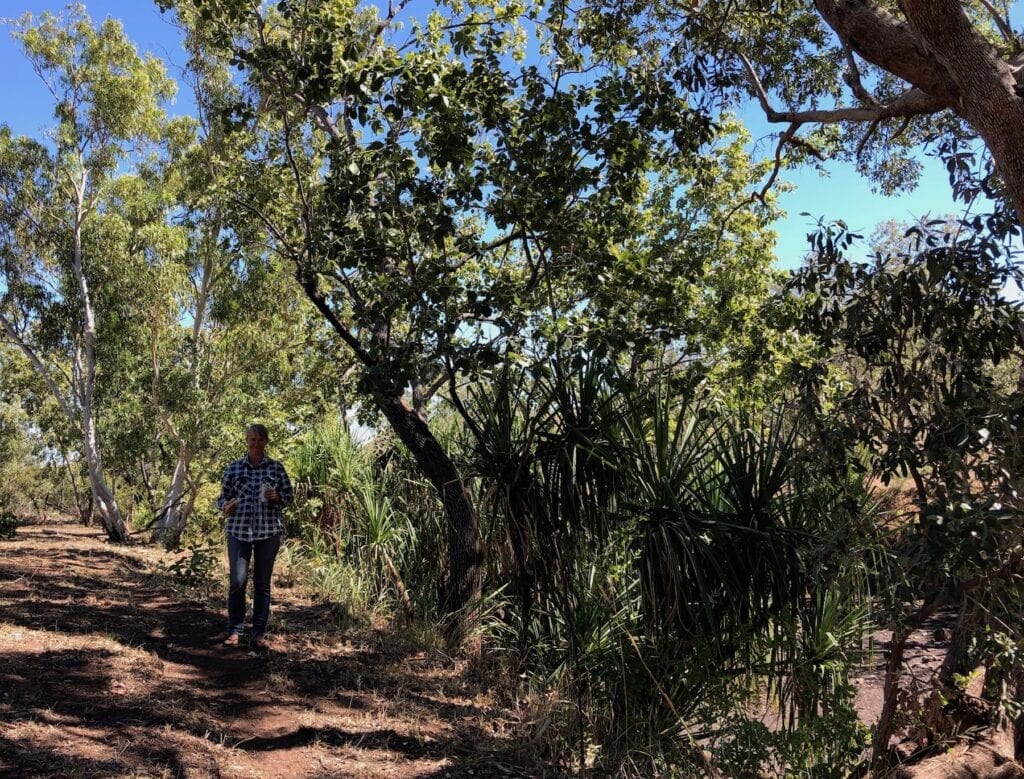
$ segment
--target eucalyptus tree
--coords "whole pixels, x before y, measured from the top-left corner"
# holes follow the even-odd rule
[[[192,56],[181,77],[195,97],[195,135],[168,171],[178,208],[170,221],[186,236],[186,248],[163,263],[159,282],[163,285],[147,315],[150,338],[147,376],[149,408],[155,411],[155,437],[160,445],[167,444],[170,474],[160,504],[155,507],[156,523],[153,539],[175,547],[195,506],[200,486],[213,473],[228,447],[237,446],[247,421],[260,418],[276,433],[285,420],[294,425],[318,413],[324,399],[305,378],[324,339],[315,327],[307,327],[312,310],[279,261],[265,250],[265,241],[243,241],[232,246],[225,240],[231,208],[227,205],[244,150],[229,128],[223,108],[238,96],[225,63],[203,54],[194,36],[185,39]]]
[[[634,233],[650,167],[681,151],[691,152],[712,135],[708,119],[690,108],[648,62],[613,64],[592,75],[584,62],[552,48],[548,23],[519,17],[535,10],[519,4],[436,7],[425,20],[407,19],[402,6],[391,6],[384,16],[376,6],[344,2],[245,3],[231,0],[173,2],[181,18],[215,50],[240,69],[243,92],[232,113],[240,131],[251,139],[230,192],[236,238],[251,232],[254,219],[279,254],[291,261],[305,294],[362,366],[361,390],[387,420],[436,489],[446,510],[449,565],[445,611],[453,614],[479,596],[481,551],[476,515],[457,467],[432,434],[422,400],[444,386],[458,407],[457,381],[481,375],[507,351],[523,354],[523,346],[540,336],[551,350],[561,336],[561,315],[588,298],[604,269],[618,261],[613,246]],[[542,54],[530,64],[517,63],[532,45]]]
[[[222,249],[203,243],[201,227],[188,249],[189,278],[198,285],[179,287],[178,292],[194,319],[190,322],[174,321],[154,330],[147,374],[151,383],[147,408],[155,412],[156,438],[165,451],[156,459],[168,469],[158,483],[165,486],[156,514],[155,538],[170,548],[177,546],[196,505],[201,487],[215,478],[220,463],[240,446],[245,425],[256,418],[266,424],[277,441],[324,408],[318,392],[306,392],[309,354],[318,350],[320,336],[308,326],[309,312],[304,310],[291,279],[272,266],[245,279],[236,276]]]
[[[38,21],[27,15],[15,26],[15,34],[54,101],[56,125],[48,142],[13,136],[8,128],[0,128],[0,209],[0,251],[4,288],[0,325],[8,339],[18,345],[47,384],[66,416],[81,432],[92,495],[105,528],[112,539],[123,540],[128,535],[117,501],[105,478],[98,425],[98,358],[106,338],[116,337],[130,321],[122,305],[133,296],[118,285],[136,275],[124,265],[127,260],[144,270],[151,241],[160,231],[160,223],[133,226],[134,210],[126,198],[146,195],[146,185],[123,171],[168,130],[161,104],[171,97],[175,88],[156,59],[139,57],[118,23],[109,19],[95,29],[80,6],[72,6],[64,17],[43,14]]]

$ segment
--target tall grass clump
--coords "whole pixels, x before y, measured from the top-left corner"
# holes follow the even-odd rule
[[[343,420],[331,417],[308,431],[297,443],[288,463],[295,482],[296,498],[289,520],[289,535],[298,538],[295,564],[305,570],[307,582],[320,597],[343,604],[352,613],[401,613],[408,618],[430,613],[431,598],[424,582],[433,572],[421,571],[420,536],[411,518],[437,508],[425,506],[424,486],[410,476],[411,470],[384,435],[363,443],[357,442]]]

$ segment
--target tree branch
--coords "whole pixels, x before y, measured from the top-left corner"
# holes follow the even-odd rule
[[[900,6],[907,18],[910,27],[925,44],[936,61],[942,63],[944,73],[956,97],[955,106],[961,106],[978,73],[986,73],[996,70],[995,76],[1011,93],[1018,82],[1012,65],[1002,58],[996,50],[974,27],[958,0],[900,0]]]
[[[380,37],[395,18],[404,8],[408,4],[409,0],[402,0],[396,6],[393,0],[388,0],[388,13],[378,24],[375,33],[375,37]]]
[[[51,373],[46,367],[32,348],[27,344],[4,314],[0,312],[0,324],[7,335],[29,360],[36,371],[45,382],[70,422],[74,425],[77,421],[77,416],[73,411],[57,385]]]
[[[262,210],[248,201],[233,195],[231,199],[235,204],[253,213],[272,235],[276,241],[282,245],[287,253],[287,257],[299,257],[291,245],[270,218],[265,215]]]
[[[937,99],[917,88],[912,88],[900,95],[890,103],[871,106],[800,110],[778,111],[772,108],[769,98],[749,59],[742,53],[738,55],[746,70],[752,86],[768,121],[775,123],[804,123],[877,122],[893,118],[910,117],[935,113],[950,107],[947,103]]]
[[[1017,37],[1005,16],[1000,14],[994,6],[989,0],[980,0],[981,3],[989,13],[991,17],[999,29],[1000,33],[1005,41],[1015,47],[1017,43]]]
[[[376,362],[373,358],[337,317],[318,288],[315,276],[300,264],[296,262],[296,276],[307,296],[317,309],[362,363],[368,367],[372,367]]]
[[[282,115],[284,143],[287,158],[302,206],[301,211],[301,219],[305,236],[305,245],[309,246],[313,234],[312,211],[302,179],[302,176],[294,156],[291,140],[292,129],[288,117],[288,111],[283,111]]]
[[[855,157],[859,159],[861,156],[868,142],[874,135],[880,123],[877,120],[870,123],[862,138],[859,142],[855,152]],[[902,127],[900,131],[902,133]]]
[[[265,364],[269,357],[287,348],[293,349],[318,343],[318,339],[310,338],[297,343],[284,343],[276,345],[262,351],[252,359],[230,370],[226,370],[219,378],[217,385],[221,387],[226,387],[237,377],[260,365]],[[181,439],[176,436],[174,437],[181,443]]]
[[[853,52],[848,45],[844,42],[843,47],[848,67],[848,71],[844,80],[850,88],[854,95],[863,103],[871,107],[880,107],[881,103],[864,87],[861,79],[861,75]]]
[[[919,31],[870,0],[855,2],[839,2],[835,0],[813,0],[816,10],[844,45],[856,52],[865,60],[902,79],[912,86],[918,88],[942,103],[945,108],[957,105],[958,92],[945,67],[936,57],[927,41],[922,38]]]
[[[321,127],[325,131],[335,140],[346,141],[355,146],[355,139],[349,134],[344,133],[340,130],[328,111],[322,106],[318,104],[313,104],[308,106],[308,110],[312,113],[317,122]]]
[[[484,438],[483,432],[476,422],[468,412],[458,395],[455,370],[447,358],[445,360],[445,372],[448,379],[450,399],[457,412],[463,419],[478,442],[482,442]]]

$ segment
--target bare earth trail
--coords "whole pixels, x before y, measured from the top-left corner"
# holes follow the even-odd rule
[[[365,634],[360,644],[333,627],[329,607],[315,604],[279,587],[275,589],[276,648],[259,656],[244,648],[222,649],[223,615],[213,604],[192,600],[171,587],[159,572],[169,557],[148,547],[118,547],[104,542],[95,529],[58,524],[21,526],[13,541],[0,542],[0,777],[434,777],[555,775],[516,751],[512,718],[455,663]]]

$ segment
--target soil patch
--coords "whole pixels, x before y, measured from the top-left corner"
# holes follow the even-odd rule
[[[442,655],[404,647],[380,633],[347,634],[336,627],[329,606],[315,604],[289,589],[275,588],[274,645],[266,654],[220,647],[224,618],[218,597],[207,601],[186,597],[162,572],[171,557],[150,547],[109,545],[95,529],[68,524],[22,526],[13,541],[0,542],[0,775],[23,777],[431,777],[556,775],[517,750],[512,713],[501,708],[484,686],[470,678],[464,665]]]

